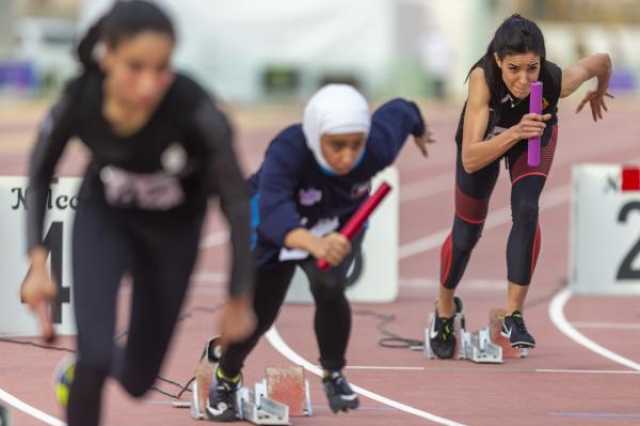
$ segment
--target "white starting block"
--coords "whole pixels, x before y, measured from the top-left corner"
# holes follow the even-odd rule
[[[477,363],[503,363],[503,358],[502,347],[496,344],[492,343],[490,335],[489,327],[485,327],[477,332],[471,333],[463,329],[461,330],[462,342],[458,357],[460,359],[467,359]]]
[[[490,311],[489,320],[489,325],[476,332],[469,332],[466,330],[465,319],[461,300],[455,297],[456,307],[456,313],[454,317],[454,331],[456,335],[456,351],[455,358],[462,360],[466,359],[476,363],[502,364],[504,358],[525,358],[528,354],[528,349],[524,348],[512,348],[508,340],[500,334],[501,322],[504,317],[504,310],[494,309]],[[430,346],[430,333],[431,325],[434,320],[433,312],[430,317],[429,327],[425,328],[425,333],[424,354],[427,359],[432,359],[436,358]]]
[[[284,368],[278,368],[270,367],[266,369],[266,378],[256,383],[253,388],[241,387],[237,393],[237,406],[239,419],[247,421],[257,425],[291,425],[290,417],[301,416],[312,416],[312,410],[310,396],[309,383],[304,377],[304,369],[299,366]],[[191,387],[192,395],[191,404],[180,401],[173,403],[175,407],[189,407],[193,419],[200,420],[207,419],[206,409],[209,402],[209,388],[215,380],[215,371],[222,353],[218,337],[208,340],[195,372],[195,379]]]
[[[267,390],[266,381],[264,380],[255,384],[254,391],[244,387],[239,390],[237,395],[238,399],[237,404],[240,418],[257,425],[290,425],[289,416],[289,407],[285,404],[279,402],[268,398],[266,391]]]
[[[312,410],[310,396],[309,383],[304,377],[304,371],[302,367],[296,366],[295,367],[281,368],[270,367],[266,369],[266,378],[256,383],[253,391],[244,387],[238,392],[238,405],[241,419],[245,420],[257,425],[290,425],[290,417],[299,416],[312,416]]]

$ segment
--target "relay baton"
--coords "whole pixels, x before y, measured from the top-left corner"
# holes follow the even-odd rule
[[[529,113],[542,114],[542,90],[543,86],[541,81],[537,81],[530,84],[530,98]],[[536,137],[528,139],[528,165],[531,167],[538,167],[540,164],[540,148],[541,142],[540,137]]]
[[[378,188],[358,209],[339,232],[343,235],[350,241],[355,237],[362,228],[366,221],[392,189],[390,185],[386,182],[383,182]],[[321,270],[325,270],[329,268],[329,263],[324,259],[318,259],[316,265]]]

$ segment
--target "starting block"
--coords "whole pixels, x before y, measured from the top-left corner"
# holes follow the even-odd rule
[[[508,339],[501,335],[502,322],[506,313],[504,309],[491,309],[489,316],[489,325],[476,332],[470,332],[466,330],[465,319],[461,300],[455,297],[456,311],[454,318],[454,330],[456,337],[456,352],[454,358],[462,360],[466,359],[476,363],[485,363],[498,364],[503,363],[503,358],[525,358],[528,354],[528,348],[513,348]],[[430,346],[430,326],[425,331],[424,355],[428,359],[436,358]],[[433,312],[430,317],[430,325],[435,321]]]
[[[11,426],[11,423],[10,414],[7,408],[0,404],[0,426]]]
[[[237,393],[238,418],[258,425],[290,425],[290,417],[312,415],[309,384],[304,375],[304,369],[299,366],[284,368],[270,367],[266,369],[266,377],[255,384],[253,388],[241,387]],[[189,404],[192,418],[198,420],[207,419],[206,411],[209,400],[209,393],[211,385],[215,379],[215,372],[222,353],[219,337],[214,337],[207,342],[195,371],[195,378],[191,388],[193,401]],[[175,407],[184,407],[185,403],[177,403]]]
[[[490,340],[502,348],[503,356],[505,358],[526,358],[529,352],[529,348],[516,348],[512,347],[508,339],[501,334],[502,323],[507,312],[503,309],[494,308],[489,312],[489,318]]]
[[[208,341],[205,347],[195,370],[193,383],[191,385],[192,399],[190,406],[190,410],[192,418],[198,420],[206,419],[206,408],[208,403],[209,393],[209,389],[214,379],[216,368],[222,353],[221,350],[220,337],[216,336]],[[182,404],[173,404],[179,408],[185,406]]]
[[[301,416],[312,416],[312,410],[308,382],[304,377],[304,369],[298,366],[285,368],[277,368],[271,367],[266,369],[266,378],[256,383],[253,390],[242,388],[238,393],[238,406],[240,410],[240,417],[245,420],[257,425],[290,425],[290,417]]]

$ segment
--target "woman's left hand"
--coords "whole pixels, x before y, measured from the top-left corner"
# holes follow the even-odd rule
[[[603,110],[608,113],[608,109],[604,101],[604,97],[614,98],[611,94],[606,91],[590,90],[585,96],[579,104],[576,110],[576,113],[580,112],[587,102],[590,104],[593,120],[596,122],[603,119]]]
[[[425,158],[428,157],[427,145],[431,144],[435,142],[431,133],[430,130],[426,129],[423,135],[419,136],[414,136],[414,142]]]

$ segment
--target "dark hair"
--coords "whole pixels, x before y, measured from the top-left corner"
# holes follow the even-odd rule
[[[103,41],[111,47],[115,47],[126,38],[130,38],[144,31],[158,32],[169,36],[172,40],[176,39],[175,31],[172,22],[165,12],[156,5],[150,2],[141,0],[129,0],[125,1],[119,0],[114,5],[111,10],[96,21],[89,29],[78,45],[76,54],[85,71],[99,71],[100,69],[94,57],[94,50],[98,42]]]
[[[544,64],[546,53],[544,37],[540,29],[535,22],[527,19],[518,14],[514,14],[505,20],[497,29],[483,57],[472,66],[467,76],[467,80],[472,72],[476,67],[482,67],[485,73],[485,77],[491,93],[492,98],[502,97],[501,91],[502,85],[502,81],[500,69],[495,60],[495,54],[501,59],[508,55],[515,54],[520,54],[532,52],[540,56],[541,68]]]

